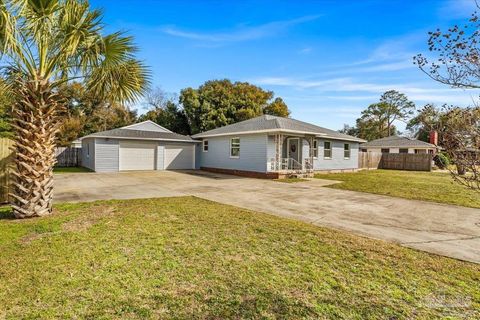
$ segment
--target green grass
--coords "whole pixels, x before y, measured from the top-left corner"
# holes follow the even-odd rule
[[[286,178],[282,179],[275,179],[273,180],[277,182],[288,183],[293,183],[304,182],[308,181],[307,179],[299,178]]]
[[[366,192],[410,199],[430,201],[476,208],[480,208],[480,193],[466,188],[454,182],[449,173],[433,172],[420,172],[389,170],[371,170],[352,173],[320,174],[315,175],[316,178],[341,181],[342,183],[332,185],[327,187],[338,189]]]
[[[300,319],[429,319],[450,316],[454,318],[480,318],[480,266],[409,249],[383,242],[264,214],[249,211],[192,197],[100,202],[57,206],[53,216],[16,222],[5,209],[0,217],[0,318],[13,319],[25,318],[130,319],[168,318],[185,319]]]
[[[54,169],[54,173],[78,173],[93,172],[90,169],[82,167],[55,167]]]

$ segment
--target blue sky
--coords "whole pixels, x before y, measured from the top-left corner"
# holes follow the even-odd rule
[[[412,56],[427,51],[427,32],[436,28],[445,28],[468,18],[474,9],[474,0],[356,1],[163,1],[92,0],[91,6],[104,9],[106,22],[109,31],[123,30],[134,36],[140,49],[139,57],[151,67],[154,86],[159,86],[168,92],[177,92],[186,87],[197,87],[207,80],[228,78],[234,81],[247,81],[272,91],[286,101],[292,112],[292,117],[334,129],[340,129],[344,123],[353,124],[363,109],[377,100],[384,91],[395,89],[404,93],[420,107],[427,103],[469,105],[479,92],[453,89],[435,83],[412,64]],[[144,112],[140,103],[138,110]]]

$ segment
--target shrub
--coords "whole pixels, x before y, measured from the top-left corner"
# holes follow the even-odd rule
[[[441,169],[446,169],[450,164],[450,160],[446,154],[442,153],[437,153],[439,154],[435,155],[434,159],[433,159],[436,166]]]

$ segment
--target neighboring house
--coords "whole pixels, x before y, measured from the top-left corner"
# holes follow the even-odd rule
[[[304,122],[288,118],[265,115],[259,117],[207,131],[193,136],[195,140],[201,140],[200,167],[206,170],[252,176],[280,177],[290,173],[310,173],[314,171],[335,171],[354,170],[358,169],[358,157],[359,143],[366,141],[364,140]]]
[[[71,148],[81,148],[82,146],[82,144],[81,139],[77,139],[73,141],[72,141],[70,145]]]
[[[145,122],[107,131],[95,133],[82,138],[82,165],[97,172],[109,172],[135,170],[192,169],[196,168],[195,163],[196,159],[195,154],[195,141],[190,137],[181,135],[174,133],[151,121],[145,121]]]
[[[384,138],[378,139],[367,142],[360,145],[360,150],[363,152],[393,153],[397,153],[426,154],[426,153],[435,154],[438,147],[434,144],[429,143],[415,139],[405,137],[395,136],[391,136]]]

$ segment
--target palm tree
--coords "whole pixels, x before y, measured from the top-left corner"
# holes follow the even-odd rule
[[[53,167],[55,163],[55,136],[59,128],[59,114],[65,106],[58,89],[70,81],[82,81],[89,90],[108,102],[132,102],[142,95],[148,84],[149,74],[147,68],[135,58],[136,47],[132,43],[132,38],[119,33],[103,35],[102,11],[91,9],[88,2],[84,0],[0,0],[0,59],[8,73],[10,81],[9,90],[14,97],[13,114],[15,165],[11,196],[11,204],[16,218],[23,218],[47,215],[52,212]]]

